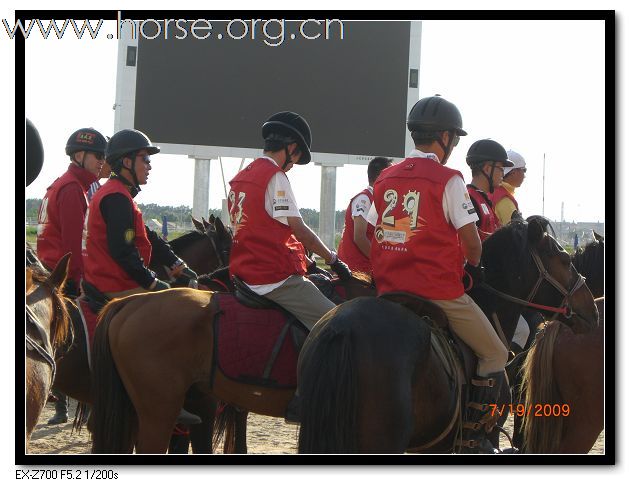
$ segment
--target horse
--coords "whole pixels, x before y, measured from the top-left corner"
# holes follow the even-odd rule
[[[457,371],[447,368],[432,344],[432,331],[426,320],[407,308],[385,298],[362,297],[346,302],[324,316],[309,335],[300,354],[298,365],[299,394],[302,400],[299,453],[401,453],[405,451],[436,453],[453,451],[460,432],[457,424],[461,403]],[[547,312],[558,313],[572,326],[591,328],[596,325],[597,314],[592,295],[570,263],[568,255],[547,231],[548,222],[541,217],[526,221],[514,221],[500,229],[483,242],[482,260],[486,271],[485,299],[470,292],[485,312],[496,311],[508,344],[513,334],[519,312],[523,305],[534,306]]]
[[[56,377],[53,388],[58,390],[82,403],[88,404],[92,403],[90,370],[87,351],[87,338],[82,320],[78,310],[74,304],[68,306],[75,337],[72,345],[60,351],[58,356]],[[199,274],[209,273],[215,269],[226,264],[229,259],[229,252],[231,245],[231,234],[219,221],[215,226],[206,228],[205,232],[193,231],[186,233],[170,242],[173,251],[195,271]],[[159,278],[169,279],[165,267],[152,263],[149,268],[157,273]]]
[[[603,296],[596,301],[599,312],[599,326],[590,332],[577,335],[559,321],[547,321],[537,336],[535,344],[529,352],[524,364],[522,391],[524,398],[521,415],[523,419],[520,427],[524,453],[565,454],[588,453],[604,428],[604,369],[605,321],[604,314],[605,300]]]
[[[58,262],[51,274],[35,265],[26,267],[26,315],[25,338],[26,342],[25,363],[26,388],[25,392],[26,442],[27,451],[29,441],[46,401],[55,376],[56,366],[55,359],[57,349],[65,343],[70,334],[69,317],[61,289],[65,283],[70,255],[68,253]]]
[[[586,283],[595,298],[604,297],[604,258],[605,252],[604,241],[604,237],[593,231],[594,241],[590,242],[584,247],[579,247],[572,257],[572,261],[577,270],[586,277]]]

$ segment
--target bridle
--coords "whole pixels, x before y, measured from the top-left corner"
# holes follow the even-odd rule
[[[34,351],[41,356],[48,365],[50,365],[52,372],[50,383],[54,382],[56,371],[56,364],[54,354],[54,350],[51,345],[48,333],[44,328],[35,314],[27,304],[25,308],[26,314],[26,319],[37,331],[39,335],[41,343],[38,342],[25,332],[26,349],[29,351]]]
[[[553,313],[552,319],[554,319],[559,315],[563,315],[567,320],[576,317],[583,320],[591,327],[589,320],[571,308],[569,300],[575,292],[585,284],[585,278],[577,271],[571,262],[570,269],[571,273],[576,275],[576,278],[570,289],[566,288],[552,276],[544,266],[542,261],[537,251],[529,246],[529,252],[539,272],[538,280],[530,292],[526,300],[520,299],[502,292],[496,289],[484,282],[481,285],[483,288],[505,300],[521,305]],[[542,305],[534,302],[541,285],[545,281],[552,285],[563,297],[559,307]]]
[[[210,241],[217,257],[220,267],[226,267],[229,263],[229,258],[230,248],[219,248],[216,241],[217,233],[215,229],[208,228],[204,233]]]

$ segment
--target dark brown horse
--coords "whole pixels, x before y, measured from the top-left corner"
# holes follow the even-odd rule
[[[26,387],[25,391],[26,427],[26,437],[27,449],[30,437],[48,397],[56,370],[55,358],[57,349],[66,342],[69,334],[69,317],[61,290],[65,282],[70,254],[66,254],[58,263],[51,274],[33,265],[26,268],[26,322],[25,331],[26,341],[25,364]]]
[[[524,402],[522,408],[523,420],[523,453],[588,453],[604,427],[604,342],[605,322],[604,313],[605,301],[603,297],[596,300],[599,313],[599,327],[589,332],[577,335],[559,321],[548,321],[537,336],[535,344],[529,352],[524,365],[523,376]]]
[[[593,231],[595,240],[591,242],[584,247],[579,247],[572,257],[572,261],[577,270],[585,276],[587,285],[595,298],[604,297],[604,260],[605,254],[604,237]]]
[[[299,446],[300,453],[401,453],[406,450],[433,453],[453,451],[458,432],[457,419],[460,408],[459,389],[431,344],[431,329],[423,319],[400,305],[381,298],[366,297],[348,301],[323,317],[309,336],[301,352],[298,367],[299,390],[303,402]],[[573,326],[595,327],[597,311],[590,292],[570,263],[568,255],[546,231],[547,223],[539,218],[528,221],[514,221],[496,232],[484,242],[483,260],[489,285],[505,292],[503,296],[491,294],[475,298],[487,314],[494,307],[508,342],[512,337],[521,305],[543,305],[564,313]],[[518,299],[519,303],[507,299],[505,294]]]

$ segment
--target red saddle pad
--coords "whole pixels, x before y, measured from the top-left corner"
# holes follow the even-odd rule
[[[252,309],[241,304],[230,294],[218,293],[214,295],[218,300],[220,310],[215,320],[215,362],[227,377],[243,382],[270,387],[297,387],[297,355],[290,330],[285,332],[276,359],[271,363],[273,350],[288,320],[294,318],[281,311],[270,309]],[[267,366],[271,366],[268,376],[263,375]]]

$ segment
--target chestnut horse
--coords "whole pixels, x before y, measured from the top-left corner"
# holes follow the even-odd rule
[[[26,413],[26,442],[27,450],[31,434],[46,403],[56,371],[55,357],[57,349],[66,342],[69,334],[69,317],[61,290],[66,278],[70,254],[66,254],[57,264],[51,274],[34,264],[26,268],[26,316],[25,337],[26,341],[25,364],[26,387],[25,391]]]
[[[75,337],[73,345],[69,348],[64,350],[58,358],[58,364],[54,388],[83,403],[91,403],[90,390],[90,374],[86,346],[86,337],[83,324],[76,308],[69,308]],[[231,245],[231,234],[222,224],[216,228],[207,228],[205,232],[193,231],[189,232],[169,242],[174,252],[199,274],[209,273],[222,265],[229,257],[229,249]],[[157,273],[160,278],[169,279],[164,268],[156,264],[151,264],[150,268]]]
[[[303,402],[299,446],[299,453],[401,453],[405,451],[440,453],[456,451],[454,446],[459,430],[456,424],[460,407],[459,388],[431,344],[431,329],[424,319],[403,307],[386,299],[366,297],[346,302],[324,316],[308,337],[300,355],[298,367],[299,393]],[[511,340],[522,305],[540,305],[564,312],[574,326],[595,327],[597,313],[591,293],[571,264],[568,255],[547,232],[548,221],[538,217],[526,221],[514,221],[497,231],[484,242],[482,257],[489,288],[502,288],[501,297],[492,292],[481,301],[479,295],[471,294],[487,314],[494,307],[508,342]]]
[[[599,316],[599,327],[589,332],[577,335],[559,321],[548,321],[537,336],[535,344],[529,352],[524,364],[523,377],[524,400],[523,437],[523,453],[559,453],[588,453],[604,428],[604,343],[605,321],[604,314],[605,300],[603,296],[596,300]],[[528,415],[524,412],[531,407],[532,411]]]

